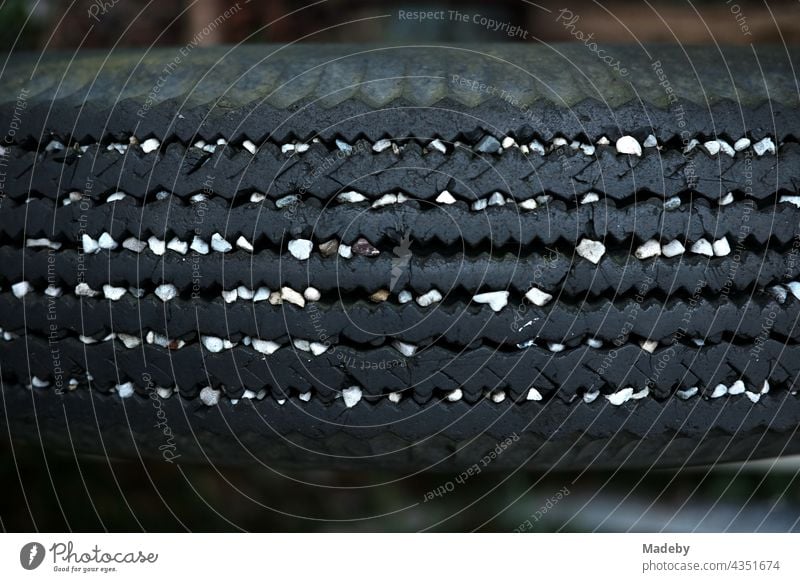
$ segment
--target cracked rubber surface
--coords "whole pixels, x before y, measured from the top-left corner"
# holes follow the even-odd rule
[[[672,47],[647,47],[669,73],[679,101],[670,105],[642,50],[620,47],[632,77],[621,81],[580,46],[560,47],[569,65],[549,47],[426,48],[252,47],[200,50],[152,104],[147,97],[170,52],[115,53],[101,70],[102,56],[88,53],[68,66],[68,57],[52,56],[41,61],[15,141],[3,151],[8,176],[0,203],[0,346],[3,417],[15,438],[44,439],[55,448],[129,457],[159,455],[158,410],[166,413],[183,461],[262,462],[289,466],[461,470],[513,435],[516,439],[491,467],[536,469],[699,464],[797,452],[800,411],[797,394],[800,301],[790,290],[800,276],[800,208],[779,198],[798,194],[800,117],[789,59],[773,49],[723,49],[733,74],[713,51],[688,49],[700,79],[685,75],[687,58]],[[113,250],[84,255],[80,236],[125,238],[247,238],[255,249],[203,255]],[[486,133],[496,137],[612,139],[589,157],[578,149],[532,157],[514,148],[484,156],[457,146],[444,153],[423,149],[426,139],[475,144]],[[690,136],[776,138],[775,155],[729,157],[681,149],[675,106],[683,107]],[[221,292],[239,286],[319,290],[321,298],[304,305],[222,301]],[[0,83],[0,123],[9,124],[22,80],[33,72],[33,57],[14,56]],[[335,239],[350,246],[363,237],[380,250],[379,256],[321,256],[316,245]],[[637,157],[616,154],[612,141],[624,133],[642,139],[651,133],[666,145]],[[453,74],[506,88],[520,96],[522,107],[450,82]],[[687,252],[677,257],[634,258],[634,249],[650,240],[684,242]],[[98,291],[105,285],[142,289],[142,298],[76,297],[80,282]],[[234,144],[247,137],[261,144],[255,154],[232,147],[206,153],[190,144],[222,136]],[[161,139],[160,150],[147,154],[132,146],[124,156],[105,146],[133,135]],[[535,211],[510,203],[477,211],[469,203],[497,192],[517,202],[548,195]],[[730,243],[730,254],[708,258],[688,251],[693,241],[724,239]],[[603,240],[606,252],[596,265],[575,252],[580,239]],[[477,293],[508,290],[508,304],[498,312],[470,300]],[[426,307],[397,300],[400,289],[419,296],[435,287],[443,302]],[[43,150],[51,136],[91,144],[84,152]],[[288,241],[299,237],[316,243],[309,260],[297,260],[287,250]],[[280,142],[321,138],[300,156],[280,153]],[[374,153],[369,144],[387,136],[404,145],[402,151]],[[202,346],[203,335],[227,339],[236,345],[215,354]],[[177,350],[147,343],[148,331],[186,343]],[[750,394],[711,397],[719,383],[729,387],[741,380]],[[523,295],[533,286],[554,295],[546,305],[534,306]],[[373,209],[370,202],[402,190],[410,201]],[[318,356],[291,345],[297,339],[334,345]],[[609,397],[629,387],[649,393],[616,406]],[[352,188],[369,200],[358,204],[338,204],[336,195]],[[251,338],[275,341],[281,348],[267,356],[252,348]],[[165,303],[153,293],[164,282],[175,286],[179,295]],[[62,244],[58,251],[23,247],[36,237]],[[356,385],[363,398],[349,409],[340,394]],[[199,395],[207,385],[219,391],[219,402],[209,407]],[[352,155],[333,155],[335,137],[353,144]],[[410,257],[398,265],[396,247],[410,238]],[[299,192],[301,203],[279,209],[274,202]],[[109,333],[140,337],[142,344],[131,348]],[[445,188],[459,200],[450,206],[434,202]],[[22,299],[10,290],[21,280],[32,286]],[[413,343],[417,353],[405,356],[393,342]],[[588,191],[600,194],[599,202],[579,204]],[[391,291],[385,302],[368,298],[385,288]],[[107,204],[107,195],[120,190],[127,198]],[[45,295],[47,285],[63,289],[59,298]],[[134,394],[120,398],[121,386],[131,382]],[[264,202],[249,202],[252,191],[266,193]],[[175,388],[170,398],[159,397],[155,388]],[[77,190],[84,199],[63,204]],[[542,400],[526,400],[532,387]],[[189,202],[200,191],[208,200]]]

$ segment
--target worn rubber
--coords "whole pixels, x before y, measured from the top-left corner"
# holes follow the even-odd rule
[[[149,96],[172,52],[83,54],[80,58],[13,56],[0,78],[0,126],[17,128],[3,143],[4,182],[0,208],[0,364],[2,419],[13,439],[44,439],[52,448],[129,457],[162,455],[166,425],[175,460],[366,468],[461,470],[490,456],[493,470],[521,466],[537,469],[702,464],[800,451],[797,379],[800,368],[800,285],[800,208],[788,198],[798,195],[800,118],[793,72],[800,59],[775,49],[697,49],[614,47],[632,75],[617,77],[581,45],[511,47],[247,47],[195,50],[155,97]],[[227,253],[133,252],[120,244],[127,238],[208,242],[219,234],[234,247]],[[591,155],[567,145],[537,156],[513,147],[497,152],[477,151],[486,135],[523,142],[561,138],[599,145]],[[699,141],[774,138],[775,154],[711,155],[700,147],[684,152],[686,135]],[[320,292],[301,306],[286,299],[225,301],[222,293],[238,288]],[[613,141],[625,134],[643,140],[652,133],[661,144],[638,157],[618,154]],[[334,239],[344,246],[367,240],[379,255],[322,256],[318,246]],[[636,259],[637,247],[652,240],[685,244],[685,254]],[[729,242],[730,253],[709,257],[689,250],[699,240]],[[581,240],[603,241],[605,253],[596,265],[577,251]],[[107,232],[120,246],[85,255],[84,234],[96,241]],[[435,287],[443,300],[427,307],[400,301],[400,290],[418,298]],[[474,295],[508,290],[508,304],[496,313]],[[513,103],[496,92],[466,89],[453,75],[503,89],[517,97]],[[158,150],[146,154],[134,142],[123,155],[108,145],[158,138]],[[288,249],[295,238],[314,242],[310,258],[299,261]],[[670,102],[651,64],[659,60],[676,98]],[[533,286],[553,296],[546,305],[535,306],[524,296]],[[505,204],[477,210],[471,205],[498,192]],[[403,203],[372,207],[382,196],[403,192]],[[104,284],[128,290],[118,301],[103,297]],[[209,335],[232,343],[217,353],[203,343]],[[367,200],[343,204],[336,196],[354,189]],[[177,296],[164,302],[155,292],[164,284],[174,285]],[[281,347],[269,355],[252,348],[259,338]],[[283,153],[283,143],[310,142],[304,153]],[[410,255],[397,269],[397,247],[410,239]],[[375,152],[371,146],[384,137],[403,147]],[[719,396],[716,390],[742,382],[746,392]],[[331,343],[325,353],[313,354],[303,342]],[[346,392],[357,385],[362,398],[350,408]],[[213,153],[193,144],[226,139]],[[445,189],[457,200],[451,205],[435,201]],[[45,239],[59,249],[30,247],[33,239]],[[12,286],[24,280],[31,288],[20,298]],[[82,283],[98,295],[78,296]],[[234,246],[244,236],[253,250]],[[428,145],[436,137],[446,152]]]

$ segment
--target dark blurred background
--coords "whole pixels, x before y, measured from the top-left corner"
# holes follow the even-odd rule
[[[605,42],[674,42],[700,44],[716,42],[730,44],[800,42],[800,17],[797,0],[771,0],[767,3],[750,0],[618,0],[595,2],[591,0],[555,1],[499,0],[489,1],[441,0],[428,2],[343,0],[293,2],[286,0],[238,0],[240,10],[212,33],[201,40],[206,44],[249,42],[288,42],[302,38],[315,42],[393,42],[416,41],[469,42],[560,42],[574,40],[564,26],[553,26],[553,14],[567,6],[584,23],[590,23],[596,39]],[[127,47],[166,46],[184,43],[220,14],[238,2],[230,0],[75,0],[5,0],[0,9],[1,43],[6,49],[14,44],[16,32],[23,30],[18,46],[33,49],[72,49],[78,46],[90,48]],[[527,39],[514,38],[477,26],[460,26],[446,20],[421,23],[380,15],[396,15],[398,10],[451,10],[482,15],[521,26],[530,33]],[[91,9],[97,19],[86,18]],[[294,15],[286,15],[312,4]]]
[[[105,530],[414,531],[422,529],[512,531],[800,531],[800,492],[797,460],[671,471],[590,472],[579,474],[483,473],[433,501],[423,502],[426,493],[453,479],[455,475],[425,473],[413,476],[380,473],[288,472],[272,467],[215,467],[66,456],[30,446],[13,446],[0,439],[0,530]],[[198,38],[202,44],[309,41],[314,42],[574,42],[566,27],[554,23],[554,16],[565,4],[548,0],[402,2],[324,1],[290,16],[309,2],[239,0],[239,10],[213,31]],[[0,4],[0,42],[3,50],[73,50],[77,47],[97,48],[183,45],[234,3],[230,0],[160,1],[104,0],[6,0]],[[599,42],[655,42],[705,44],[800,43],[800,3],[796,0],[749,1],[669,0],[597,2],[574,0],[567,5]],[[443,10],[456,9],[519,25],[530,34],[523,40],[479,27],[439,20],[421,24],[396,18],[398,10]]]

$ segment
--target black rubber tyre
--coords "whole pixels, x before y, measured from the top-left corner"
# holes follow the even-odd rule
[[[608,47],[625,66],[621,75],[583,45],[513,47],[261,47],[103,55],[13,56],[0,77],[0,127],[8,128],[2,152],[4,178],[0,211],[0,374],[4,421],[13,439],[43,439],[49,447],[122,456],[162,456],[170,461],[261,462],[294,466],[458,470],[470,467],[579,468],[713,463],[800,451],[797,376],[800,371],[800,192],[800,109],[794,74],[800,58],[777,49],[684,50],[674,47]]]

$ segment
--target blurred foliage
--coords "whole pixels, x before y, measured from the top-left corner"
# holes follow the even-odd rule
[[[41,30],[40,22],[35,18],[29,18],[32,9],[31,4],[28,0],[7,0],[0,5],[0,30],[4,31],[0,38],[0,50],[8,51],[16,44],[16,50],[36,48]]]

